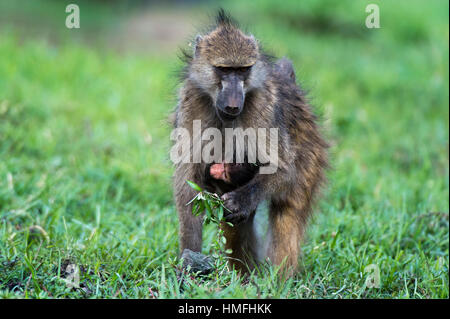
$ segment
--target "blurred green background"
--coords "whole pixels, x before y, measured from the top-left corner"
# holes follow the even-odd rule
[[[88,1],[0,0],[0,297],[203,298],[213,297],[244,298],[448,298],[449,98],[448,84],[449,14],[448,1],[236,1],[213,2],[199,1]],[[293,59],[298,80],[307,91],[315,112],[321,116],[323,130],[331,144],[332,169],[329,173],[329,180],[304,243],[300,274],[281,284],[272,276],[256,276],[246,281],[231,272],[203,280],[192,278],[182,284],[177,280],[175,258],[178,254],[177,219],[172,196],[169,127],[166,118],[176,105],[177,73],[181,66],[178,56],[180,47],[189,48],[188,43],[210,20],[219,6],[229,11],[247,31],[253,33],[270,53]],[[81,288],[70,289],[63,280],[68,262],[81,266]],[[67,29],[65,6],[75,2],[80,6],[81,29]],[[365,28],[366,6],[375,2],[380,8],[380,29]],[[365,267],[371,264],[379,266],[380,288],[367,288]],[[215,229],[206,228],[204,253],[208,253]]]

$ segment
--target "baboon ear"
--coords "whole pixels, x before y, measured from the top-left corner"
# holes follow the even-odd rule
[[[203,39],[201,35],[197,35],[195,39],[194,50],[194,56],[197,57],[199,56],[199,45],[202,40]]]

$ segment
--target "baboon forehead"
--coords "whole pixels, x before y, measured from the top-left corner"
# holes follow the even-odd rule
[[[201,53],[207,60],[211,64],[215,66],[230,67],[243,67],[253,65],[259,57],[259,52],[257,43],[253,36],[246,36],[239,28],[220,26],[202,38],[199,49]]]

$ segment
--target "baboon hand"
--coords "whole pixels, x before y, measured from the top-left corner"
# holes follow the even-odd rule
[[[224,202],[225,209],[224,214],[225,220],[232,223],[233,225],[237,225],[247,220],[252,210],[250,208],[247,202],[247,199],[242,192],[237,191],[233,191],[224,194],[221,198]]]

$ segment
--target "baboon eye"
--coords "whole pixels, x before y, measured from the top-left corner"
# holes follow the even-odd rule
[[[237,72],[245,74],[246,73],[250,70],[251,66],[247,67],[240,67],[236,69],[237,71]]]
[[[231,67],[215,66],[215,68],[218,72],[226,74],[231,72],[235,72],[240,74],[244,74],[248,73],[251,68],[251,66],[247,67]]]
[[[227,73],[230,72],[231,68],[227,67],[217,66],[215,66],[215,68],[218,72],[219,71],[223,73]]]

